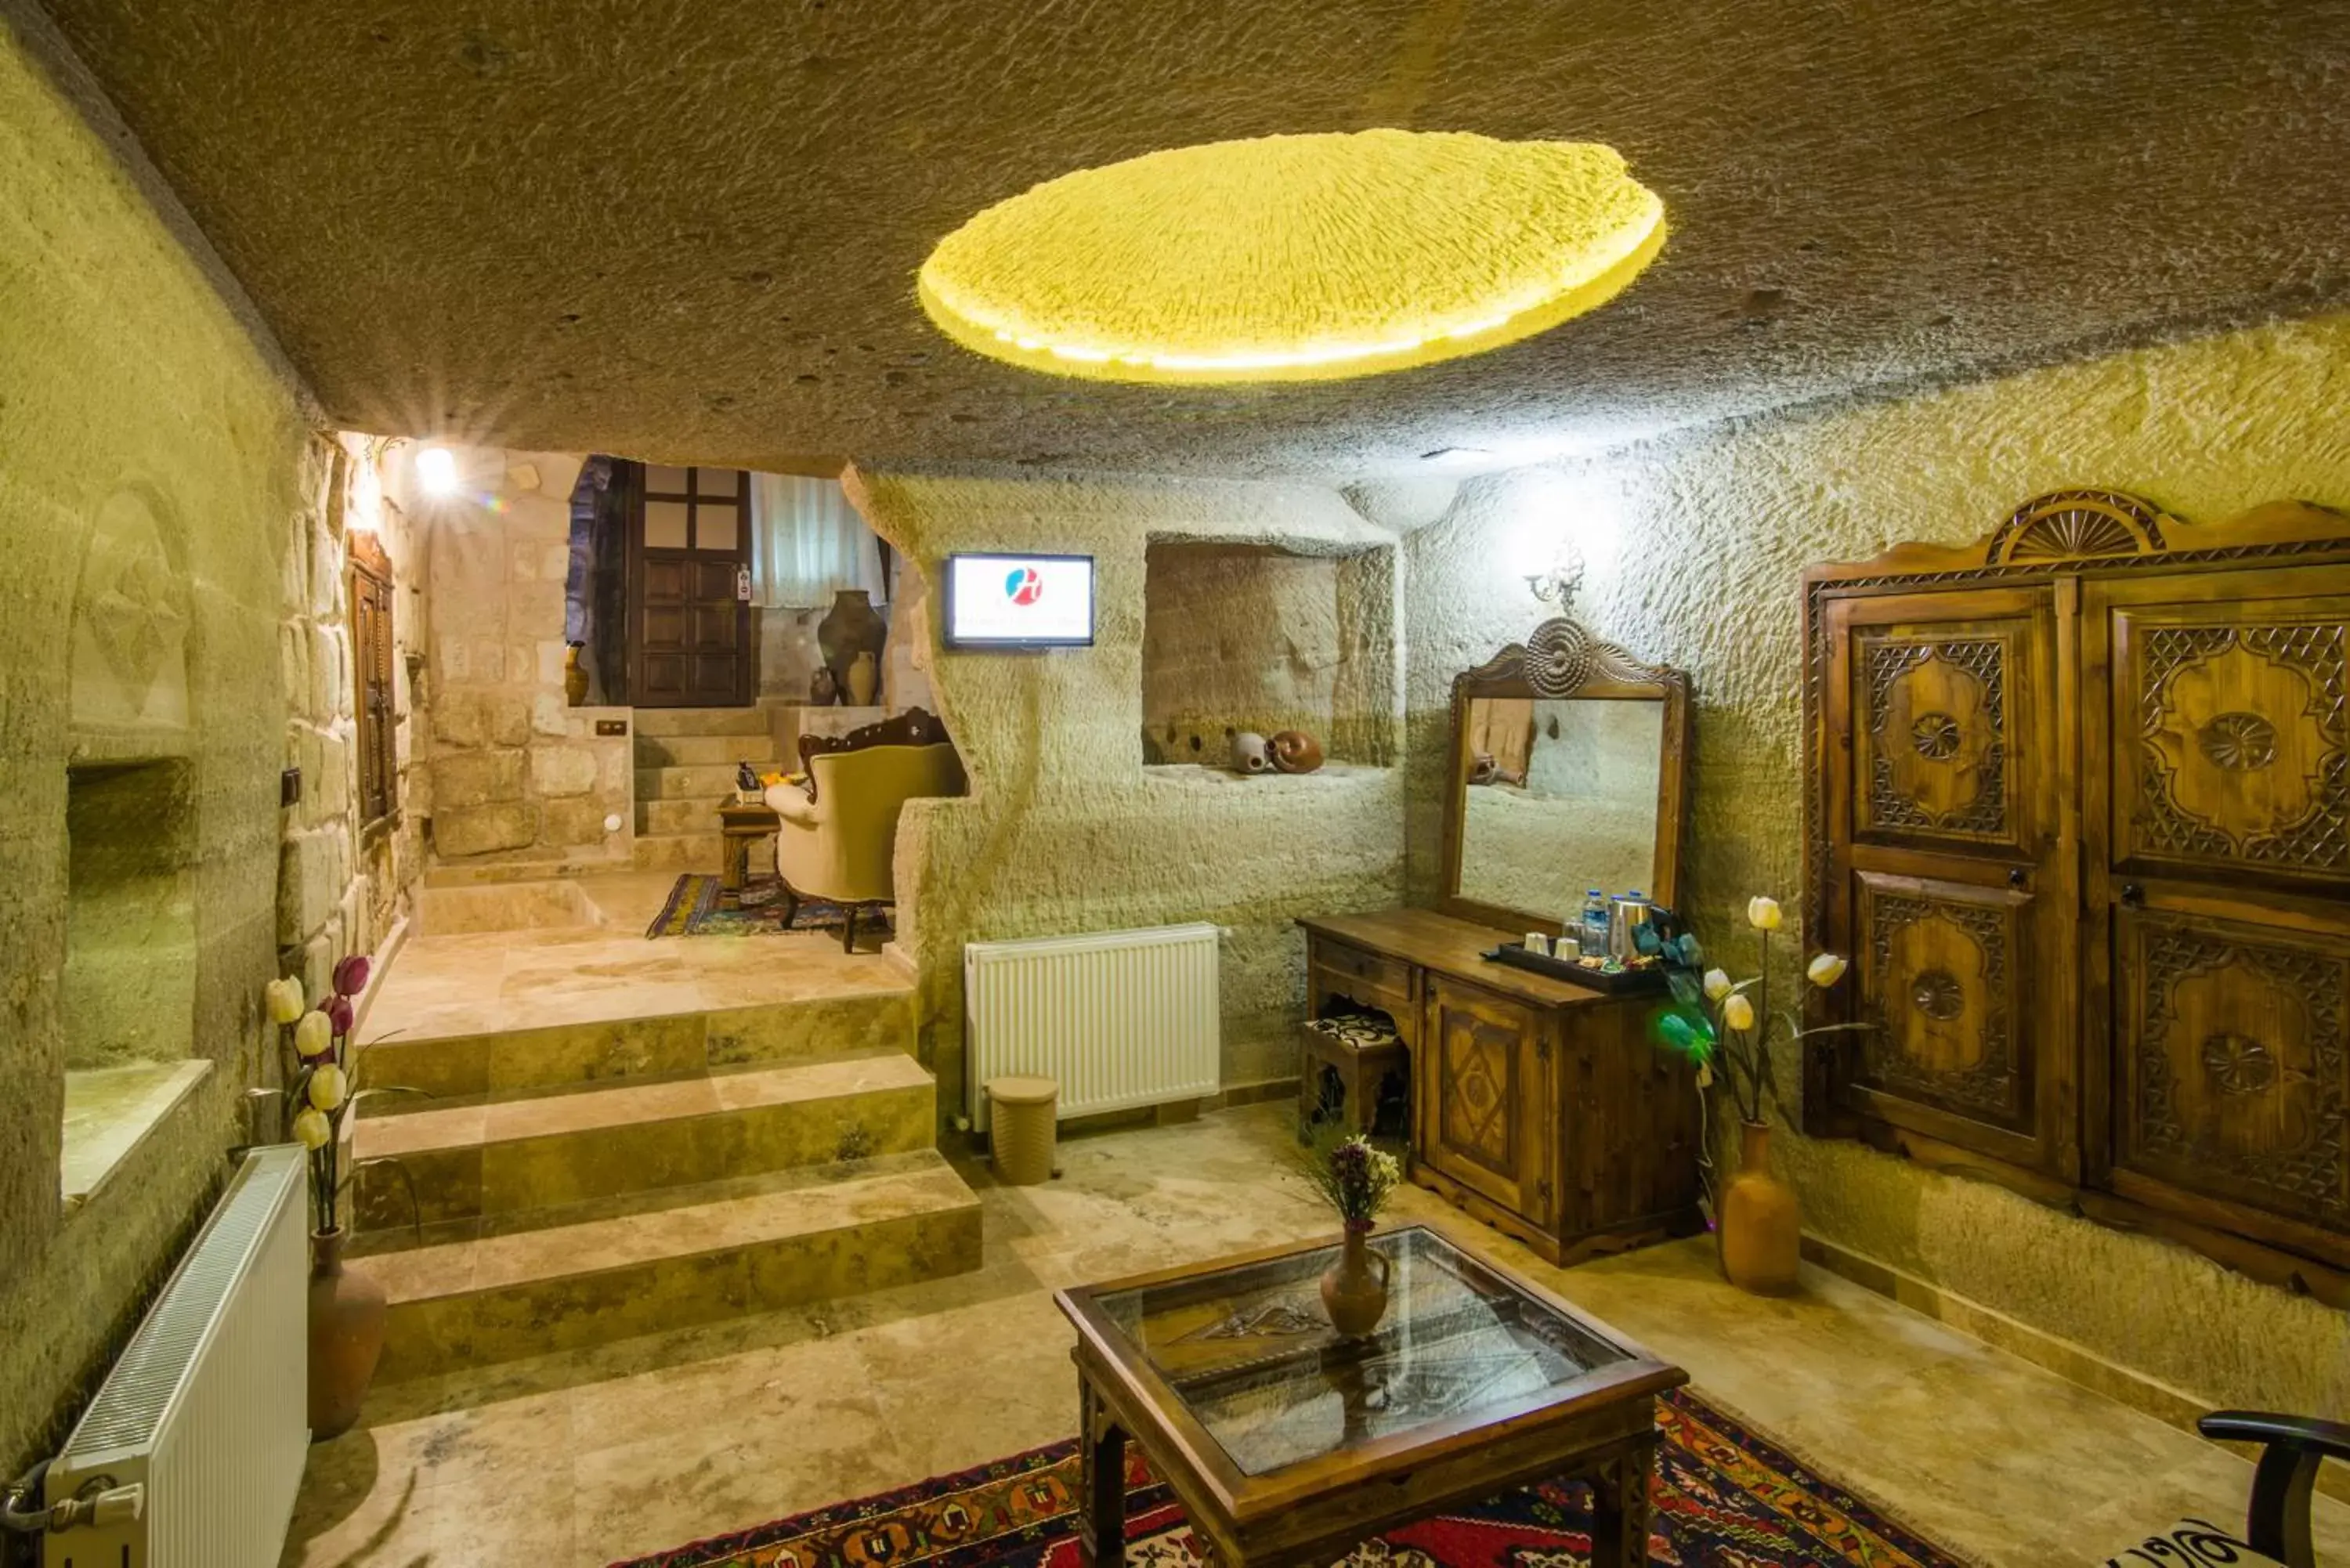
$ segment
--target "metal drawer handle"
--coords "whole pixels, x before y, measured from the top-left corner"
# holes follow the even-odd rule
[[[2141,885],[2133,882],[2125,884],[2121,890],[2120,898],[2123,905],[2133,909],[2142,908],[2145,900],[2145,893]]]

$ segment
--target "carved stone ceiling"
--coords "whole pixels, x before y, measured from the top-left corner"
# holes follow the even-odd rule
[[[337,419],[368,430],[781,467],[801,459],[1341,477],[1411,472],[1423,452],[1461,445],[1522,458],[1866,389],[1908,388],[2350,301],[2350,0],[47,0],[50,10]],[[1596,315],[1479,358],[1347,382],[1248,389],[1125,388],[1056,379],[981,360],[938,337],[916,307],[912,278],[930,244],[983,206],[1066,171],[1195,140],[1382,124],[1611,142],[1667,203],[1673,238],[1645,278]]]

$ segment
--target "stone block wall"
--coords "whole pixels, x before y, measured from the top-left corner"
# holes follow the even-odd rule
[[[596,734],[598,720],[628,720],[628,708],[568,707],[564,688],[566,581],[570,556],[568,498],[583,460],[578,455],[472,449],[457,453],[463,482],[456,496],[432,500],[400,486],[406,504],[426,520],[431,535],[427,595],[431,621],[425,684],[430,717],[427,772],[432,859],[441,866],[628,864],[634,846],[632,738]]]
[[[285,766],[300,770],[301,798],[283,813],[276,936],[288,972],[301,972],[314,991],[323,987],[334,960],[347,952],[374,952],[413,910],[414,886],[421,867],[421,834],[413,806],[412,731],[417,720],[405,653],[421,640],[423,607],[417,578],[423,544],[408,514],[382,492],[385,442],[348,432],[332,439],[315,438],[319,491],[288,540],[281,577],[280,671],[286,711]],[[369,535],[380,545],[393,569],[393,737],[398,768],[395,812],[378,823],[360,821],[356,713],[359,696],[350,628],[349,540],[356,532]]]

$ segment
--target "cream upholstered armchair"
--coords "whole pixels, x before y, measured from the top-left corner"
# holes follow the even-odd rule
[[[853,949],[860,912],[895,903],[891,867],[898,820],[907,799],[962,794],[965,774],[939,719],[920,708],[837,737],[804,736],[799,743],[806,782],[789,780],[767,788],[765,801],[777,811],[776,869],[786,897],[785,920],[802,898],[828,900],[844,907],[843,949]]]

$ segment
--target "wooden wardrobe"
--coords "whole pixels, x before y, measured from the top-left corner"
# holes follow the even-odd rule
[[[2193,526],[2127,494],[2080,489],[2034,499],[1974,547],[1899,546],[1873,561],[1806,572],[1807,925],[1813,944],[1851,955],[1849,981],[1813,1002],[1823,1016],[1875,1025],[1822,1038],[1806,1064],[1805,1122],[1814,1136],[1854,1135],[1934,1165],[1966,1168],[2110,1223],[2167,1233],[2251,1273],[2350,1306],[2350,734],[2345,734],[2345,662],[2350,660],[2350,516],[2302,504],[2272,504],[2225,524]]]

